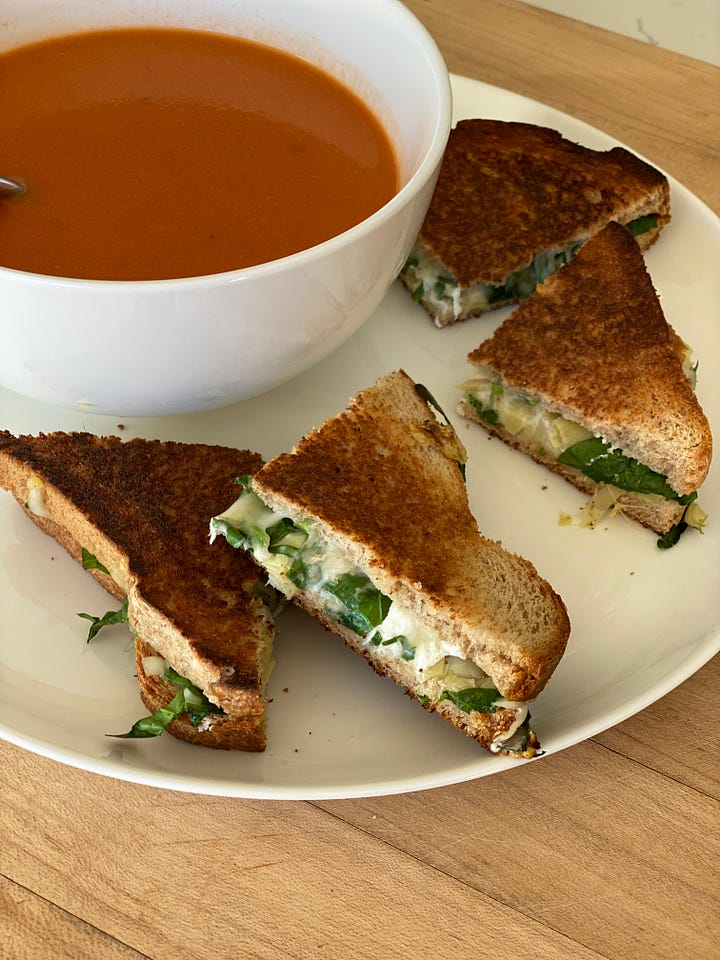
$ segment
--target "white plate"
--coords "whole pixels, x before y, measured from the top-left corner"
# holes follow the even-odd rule
[[[13,432],[85,429],[94,432],[220,443],[257,449],[267,457],[290,447],[306,430],[343,408],[349,396],[400,365],[427,386],[456,424],[469,452],[468,482],[472,505],[484,533],[533,561],[566,600],[573,627],[567,654],[531,712],[547,755],[563,749],[626,719],[681,683],[720,650],[720,470],[711,471],[700,498],[711,519],[704,537],[690,532],[669,552],[657,550],[654,535],[617,517],[592,532],[557,525],[560,511],[575,512],[584,499],[569,484],[452,414],[457,396],[455,385],[467,376],[466,354],[492,332],[508,310],[438,331],[398,284],[364,328],[338,352],[308,374],[262,398],[202,415],[128,421],[120,431],[116,419],[58,410],[0,391],[0,423]],[[4,495],[0,499],[0,736],[29,750],[104,775],[154,786],[207,794],[265,798],[338,798],[426,789],[496,773],[519,762],[492,756],[408,699],[390,680],[378,678],[358,656],[293,608],[283,615],[270,691],[268,749],[262,756],[199,750],[165,735],[157,740],[123,741],[104,736],[125,731],[144,712],[136,689],[130,641],[124,627],[106,628],[91,645],[85,643],[86,622],[77,618],[77,612],[103,613],[115,603]],[[720,220],[681,185],[671,180],[673,220],[646,258],[668,319],[700,357],[698,396],[713,426],[720,424],[720,380],[709,373],[720,354],[719,296]],[[553,109],[478,82],[455,77],[456,115],[522,120],[551,126],[585,145],[607,149],[615,140]]]

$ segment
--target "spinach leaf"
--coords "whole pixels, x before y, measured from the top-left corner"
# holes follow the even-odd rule
[[[683,504],[691,503],[696,497],[696,493],[685,495],[678,495],[668,483],[665,477],[651,470],[636,460],[625,455],[597,437],[591,437],[570,446],[558,456],[558,461],[563,464],[575,468],[598,483],[607,483],[627,491],[645,494],[656,494]]]
[[[134,723],[130,730],[126,734],[110,735],[119,738],[146,738],[159,736],[173,720],[177,718],[187,711],[187,705],[182,688],[169,704],[160,708],[152,715],[142,718]]]
[[[428,389],[423,384],[415,383],[415,392],[429,405],[438,412],[444,420],[446,425],[455,433],[455,430],[451,422],[442,408]],[[459,460],[455,460],[458,464],[459,469],[464,481],[466,478],[466,462]]]
[[[496,305],[508,300],[517,300],[522,301],[532,294],[538,285],[543,282],[559,268],[568,262],[582,245],[579,240],[569,245],[566,249],[556,252],[549,250],[538,251],[530,264],[512,272],[503,285],[492,285],[487,298],[490,305]]]
[[[530,725],[531,718],[529,712],[526,718],[510,739],[501,743],[499,752],[502,754],[524,754],[527,749],[529,740],[532,732]],[[541,751],[535,755],[542,755]]]
[[[398,635],[386,640],[382,640],[378,633],[371,641],[375,646],[380,645],[387,646],[399,642],[402,648],[401,656],[403,660],[409,661],[414,659],[415,655],[415,649],[404,635]]]
[[[451,421],[450,421],[445,412],[429,390],[424,384],[419,383],[415,383],[414,386],[415,391],[425,402],[439,413],[447,425],[452,427]]]
[[[657,218],[653,215],[645,215],[647,216],[642,216],[626,224],[627,227],[634,236],[637,236],[647,232],[657,227]]]
[[[196,727],[204,717],[210,714],[220,715],[224,714],[222,708],[211,702],[200,689],[189,680],[175,671],[172,667],[168,666],[163,675],[174,684],[188,691],[191,695],[191,700],[186,699],[185,712],[190,712],[190,721]]]
[[[245,533],[236,527],[226,522],[223,522],[221,531],[231,546],[235,548],[240,548],[244,547],[247,538]]]
[[[414,659],[415,655],[415,649],[404,635],[394,638],[400,642],[402,649],[401,656],[403,660],[409,661]]]
[[[677,543],[680,537],[688,527],[690,525],[687,521],[689,506],[688,504],[680,520],[663,535],[657,541],[658,548],[663,549],[669,549]],[[702,532],[702,524],[697,528]]]
[[[346,573],[336,581],[326,584],[324,589],[342,602],[346,611],[340,615],[341,622],[350,629],[362,636],[364,636],[385,620],[391,604],[391,600],[379,591],[363,573]]]
[[[453,288],[457,286],[457,282],[452,278],[443,276],[439,276],[435,281],[433,289],[435,295],[437,299],[442,300],[448,295],[446,291],[447,287]]]
[[[677,544],[681,535],[687,528],[688,524],[682,519],[656,541],[659,549],[668,549]]]
[[[90,642],[103,627],[109,625],[126,622],[128,618],[128,600],[126,597],[122,605],[118,610],[106,612],[102,617],[98,617],[85,613],[79,613],[78,616],[85,619],[90,620],[92,624],[89,630],[86,642]]]
[[[487,300],[489,305],[497,304],[512,298],[512,292],[504,285],[493,285],[490,290],[487,296]]]
[[[284,518],[267,528],[266,532],[269,537],[268,549],[272,553],[296,557],[299,550],[307,539],[308,534],[295,525],[289,518]]]
[[[294,585],[300,589],[304,589],[309,579],[309,571],[306,563],[301,557],[296,556],[287,571],[287,577]]]
[[[107,567],[100,562],[95,555],[83,547],[81,554],[81,561],[83,569],[87,570],[96,569],[105,574],[111,576],[110,572]]]
[[[470,688],[458,691],[444,690],[437,702],[449,700],[459,708],[467,713],[476,712],[495,712],[496,708],[495,703],[502,697],[496,688]]]
[[[497,412],[491,408],[484,408],[481,402],[472,394],[468,393],[466,395],[471,404],[480,417],[491,425],[496,426],[498,425],[499,419]]]
[[[167,666],[164,676],[180,688],[174,698],[166,705],[160,708],[153,714],[137,721],[127,733],[113,736],[120,738],[146,738],[159,736],[172,721],[188,712],[191,725],[198,726],[207,715],[224,715],[224,710],[210,702],[200,690],[186,678],[177,673],[173,668]],[[192,702],[186,698],[185,689],[192,695]]]

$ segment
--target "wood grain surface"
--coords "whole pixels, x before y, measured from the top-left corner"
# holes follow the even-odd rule
[[[0,959],[86,958],[216,960],[228,958],[298,958],[491,957],[495,960],[611,958],[615,960],[714,960],[720,956],[720,761],[717,692],[720,687],[720,658],[714,659],[681,687],[612,730],[544,760],[453,787],[397,796],[322,802],[236,800],[158,790],[85,773],[0,742]],[[408,5],[435,36],[451,71],[501,86],[564,110],[625,142],[670,172],[718,213],[720,206],[718,97],[720,69],[509,0],[409,0]]]

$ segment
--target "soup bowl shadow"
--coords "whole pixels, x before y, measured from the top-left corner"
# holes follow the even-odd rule
[[[167,26],[212,30],[246,37],[295,53],[334,75],[360,96],[381,120],[396,151],[400,176],[399,190],[383,207],[349,230],[312,248],[268,263],[214,275],[167,280],[118,281],[59,278],[0,267],[0,385],[27,397],[65,407],[123,416],[178,414],[224,406],[262,394],[306,371],[346,341],[374,311],[397,276],[415,240],[431,198],[451,124],[452,101],[447,69],[434,42],[419,21],[397,0],[332,0],[265,0],[261,3],[221,0],[184,3],[177,0],[113,1],[95,5],[65,0],[50,7],[41,0],[7,0],[1,49],[63,33],[119,26]]]

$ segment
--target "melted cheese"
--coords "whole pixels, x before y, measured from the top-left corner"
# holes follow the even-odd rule
[[[592,436],[591,432],[580,425],[544,408],[539,402],[530,396],[508,390],[488,377],[479,376],[461,384],[460,389],[473,398],[483,413],[489,411],[497,417],[498,424],[515,439],[531,447],[537,448],[545,455],[556,458],[568,447]]]
[[[25,504],[26,509],[35,515],[42,518],[51,519],[51,515],[46,506],[45,499],[45,484],[39,477],[32,475],[27,481],[28,495]]]
[[[415,673],[414,694],[434,700],[445,691],[456,691],[479,687],[494,688],[494,682],[478,665],[464,657],[462,649],[458,645],[450,643],[436,630],[416,617],[410,609],[392,599],[386,618],[362,639],[362,643],[371,650],[374,659],[389,662],[404,659]],[[282,515],[270,509],[253,493],[245,493],[224,513],[211,521],[211,540],[219,533],[227,535],[229,527],[246,533],[246,546],[268,573],[269,583],[288,597],[292,597],[299,589],[287,576],[294,559],[286,555],[270,552],[264,533],[282,519]],[[327,542],[316,525],[308,521],[301,526],[307,533],[307,539],[298,554],[308,568],[309,574],[304,589],[306,593],[315,595],[320,605],[331,618],[338,619],[345,610],[343,602],[326,588],[347,573],[361,573],[347,559],[337,547]],[[499,698],[496,705],[516,711],[516,720],[508,731],[497,738],[493,749],[500,750],[505,741],[514,735],[527,717],[527,704]],[[403,636],[406,642],[384,643]]]

